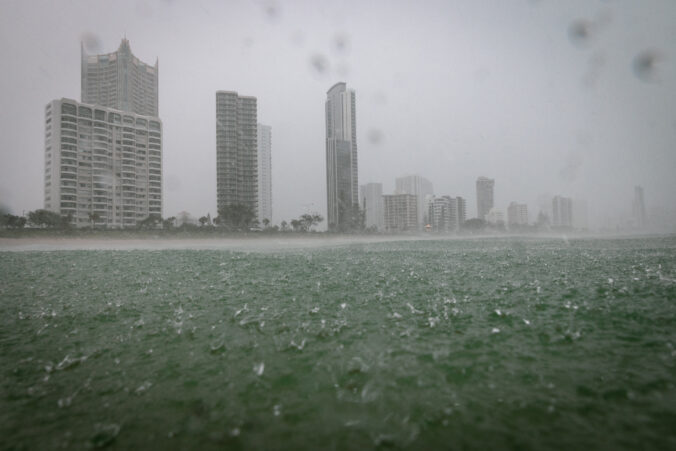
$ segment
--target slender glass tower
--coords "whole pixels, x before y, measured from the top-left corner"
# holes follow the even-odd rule
[[[272,194],[271,159],[271,126],[258,123],[258,130],[258,207],[259,217],[262,222],[265,219],[272,221]]]
[[[327,178],[327,215],[328,229],[336,231],[349,229],[354,211],[359,206],[358,191],[358,158],[356,134],[355,94],[353,90],[348,90],[345,82],[339,82],[328,90],[326,104],[326,156]]]

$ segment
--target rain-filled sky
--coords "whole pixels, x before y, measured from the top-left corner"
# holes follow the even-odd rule
[[[468,218],[476,216],[475,180],[479,175],[494,178],[496,207],[504,211],[510,201],[527,202],[532,222],[541,206],[557,194],[587,200],[592,227],[630,213],[634,185],[643,185],[648,212],[676,207],[676,1],[622,1],[484,0],[462,1],[186,1],[177,0],[53,1],[0,0],[0,99],[0,205],[16,214],[43,207],[44,133],[44,106],[54,98],[80,98],[80,41],[92,54],[116,51],[124,35],[130,40],[132,52],[146,63],[159,59],[159,110],[163,123],[164,217],[187,211],[196,217],[216,214],[215,91],[231,90],[258,98],[258,121],[272,126],[273,178],[273,223],[309,212],[326,213],[324,104],[327,90],[339,80],[356,91],[360,183],[383,182],[384,193],[393,193],[395,176],[418,173],[433,182],[436,195],[464,196],[468,201]]]

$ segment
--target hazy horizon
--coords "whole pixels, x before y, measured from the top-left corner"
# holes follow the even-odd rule
[[[0,56],[6,63],[0,84],[3,101],[0,141],[0,206],[16,214],[43,207],[44,133],[44,105],[56,98],[80,99],[80,41],[90,54],[114,52],[125,35],[135,56],[151,64],[159,59],[159,115],[163,122],[163,216],[187,211],[195,217],[216,213],[215,91],[228,90],[258,98],[258,122],[272,126],[273,224],[313,211],[326,216],[326,186],[324,108],[327,90],[339,80],[355,90],[359,161],[359,184],[382,182],[384,193],[393,193],[395,177],[417,173],[433,182],[435,194],[466,197],[468,218],[476,216],[475,179],[481,175],[495,179],[495,205],[504,212],[511,201],[527,203],[531,223],[548,197],[558,194],[588,201],[590,226],[630,213],[634,185],[644,186],[647,211],[659,208],[675,211],[676,169],[676,27],[676,3],[665,1],[633,2],[619,1],[425,2],[273,2],[127,1],[108,3],[78,1],[66,3],[5,1],[0,4]]]

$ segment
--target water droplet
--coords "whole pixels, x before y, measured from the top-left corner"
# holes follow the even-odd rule
[[[660,53],[654,50],[644,50],[635,57],[633,63],[633,69],[636,76],[643,82],[654,82],[658,81],[658,70],[659,64],[664,58]]]
[[[320,54],[314,54],[310,59],[311,65],[318,74],[323,75],[328,71],[329,67],[329,61],[324,55]]]
[[[582,19],[578,19],[571,24],[568,30],[569,38],[573,44],[579,47],[587,47],[592,39],[594,29],[593,25],[590,21]]]
[[[373,129],[369,130],[367,135],[370,142],[375,145],[380,144],[380,143],[383,139],[383,133],[378,129]]]

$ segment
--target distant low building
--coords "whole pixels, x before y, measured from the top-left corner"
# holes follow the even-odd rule
[[[457,207],[457,211],[458,227],[462,227],[466,220],[466,201],[463,197],[459,196],[456,197]]]
[[[646,210],[644,200],[644,192],[642,186],[635,186],[634,191],[634,196],[632,208],[634,222],[636,227],[641,229],[646,227]]]
[[[519,226],[523,226],[528,224],[528,210],[526,204],[522,204],[515,202],[511,202],[507,210],[507,223],[509,227]]]
[[[395,194],[411,194],[416,196],[418,208],[417,219],[418,227],[422,227],[426,213],[425,208],[427,196],[432,196],[434,193],[433,184],[425,178],[419,175],[408,175],[395,178]]]
[[[360,186],[360,207],[365,213],[365,224],[366,228],[374,229],[382,232],[385,228],[384,221],[384,210],[382,190],[382,183],[368,183]]]
[[[504,213],[496,208],[492,208],[486,215],[485,220],[489,223],[495,225],[505,225],[505,220]]]
[[[439,232],[454,232],[458,230],[460,226],[458,212],[458,200],[454,197],[446,196],[434,197],[429,197],[427,203],[428,217],[427,225],[429,225],[432,231]]]
[[[552,227],[562,227],[573,228],[573,203],[571,198],[556,196],[552,200]]]
[[[481,219],[488,220],[487,217],[488,214],[494,206],[494,187],[495,183],[494,179],[490,179],[482,176],[476,180],[477,211],[477,217]]]
[[[589,228],[588,215],[588,205],[586,200],[582,199],[572,199],[572,212],[573,216],[572,219],[572,223],[574,228],[580,230],[586,230]]]
[[[394,194],[392,195],[383,195],[384,213],[384,219],[385,231],[390,232],[414,231],[418,229],[418,217],[417,196],[410,194]]]

